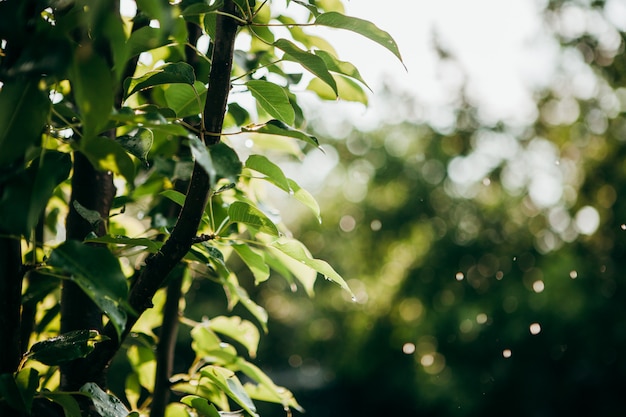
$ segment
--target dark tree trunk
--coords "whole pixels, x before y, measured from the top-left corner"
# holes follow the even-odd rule
[[[81,241],[92,231],[99,235],[106,234],[106,225],[104,221],[98,224],[95,228],[76,211],[74,204],[76,202],[88,209],[97,211],[103,219],[107,220],[115,192],[112,174],[96,170],[85,156],[78,152],[74,153],[74,172],[72,178],[72,194],[70,202],[70,208],[66,223],[67,238]],[[84,329],[91,329],[102,331],[102,313],[92,300],[74,282],[64,280],[61,296],[61,333]],[[61,366],[61,388],[70,391],[79,389],[84,383],[90,381],[85,359],[78,359]],[[100,377],[95,383],[104,384],[104,380]]]

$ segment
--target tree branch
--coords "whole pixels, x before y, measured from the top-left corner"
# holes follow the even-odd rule
[[[199,164],[195,163],[185,202],[171,235],[159,252],[147,259],[145,267],[132,287],[129,296],[129,304],[138,315],[128,317],[126,328],[119,341],[113,326],[109,323],[103,332],[111,339],[98,344],[88,359],[90,372],[97,375],[104,371],[137,320],[146,309],[152,307],[152,298],[170,272],[189,250],[197,231],[208,196],[210,181],[208,174]],[[216,37],[214,45],[204,116],[205,126],[210,138],[218,138],[211,143],[218,143],[223,123],[230,86],[230,76],[232,68],[234,45],[238,25],[236,21],[223,15],[218,15]],[[236,13],[233,0],[225,0],[221,10],[226,13]]]
[[[159,335],[159,341],[157,346],[156,357],[157,366],[156,370],[154,391],[152,397],[152,401],[150,417],[163,417],[170,397],[170,379],[173,368],[175,348],[177,337],[180,312],[179,308],[183,278],[183,274],[181,270],[180,273],[175,276],[168,285],[165,304],[163,308],[163,320]]]

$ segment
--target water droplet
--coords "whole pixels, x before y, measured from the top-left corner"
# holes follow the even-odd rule
[[[462,281],[464,279],[464,275],[462,271],[461,273],[460,271],[456,273],[455,277],[457,281]]]
[[[577,271],[575,270],[573,270],[569,272],[569,277],[572,279],[576,279],[578,276]]]
[[[289,189],[289,195],[292,195],[292,197],[295,193],[293,189]]]
[[[504,349],[502,352],[503,357],[506,358],[510,358],[512,355],[512,351],[509,349]]]
[[[290,288],[292,292],[296,292],[297,290],[297,285],[295,283],[291,283]]]
[[[352,302],[356,302],[357,301],[357,297],[354,295],[352,295],[351,298]]]

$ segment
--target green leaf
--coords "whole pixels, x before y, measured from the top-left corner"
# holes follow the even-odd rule
[[[10,373],[0,374],[0,401],[6,402],[10,408],[14,409],[16,415],[25,413],[29,415],[32,407],[32,402],[39,384],[39,374],[34,368],[27,368],[21,370],[14,375]]]
[[[185,194],[182,193],[175,190],[169,189],[171,190],[165,190],[160,193],[159,194],[169,199],[174,202],[180,206],[183,206],[185,201]]]
[[[78,358],[85,357],[95,349],[95,344],[107,339],[99,334],[97,330],[77,330],[60,335],[37,343],[33,345],[27,355],[31,359],[36,360],[50,366],[56,366]]]
[[[137,29],[132,32],[127,42],[128,53],[131,57],[136,56],[143,52],[158,48],[166,45],[170,43],[163,28],[155,28],[148,26]],[[126,87],[124,91],[128,91]]]
[[[20,81],[6,81],[0,90],[0,150],[0,167],[20,158],[31,145],[37,145],[41,139],[42,132],[46,123],[51,104],[45,93],[39,90],[37,81],[24,82]]]
[[[212,188],[216,181],[216,172],[211,155],[208,150],[205,144],[198,138],[194,136],[189,136],[189,142],[192,154],[195,160],[205,171],[208,175],[211,182]]]
[[[13,374],[9,373],[0,374],[0,399],[5,401],[10,407],[14,409],[22,412],[26,412],[25,405],[23,402]]]
[[[352,78],[360,82],[364,85],[371,91],[371,89],[364,80],[355,66],[349,62],[339,60],[333,55],[326,51],[322,50],[315,50],[314,53],[318,56],[322,58],[326,64],[329,71],[341,74]]]
[[[229,337],[243,345],[247,350],[249,355],[254,358],[256,355],[260,338],[259,332],[257,328],[253,323],[236,316],[232,317],[219,316],[211,319],[208,324],[208,327],[213,331]]]
[[[292,191],[288,180],[279,166],[270,161],[267,157],[260,155],[250,155],[246,161],[245,166],[262,174],[264,174],[269,181],[284,191],[288,193]]]
[[[233,244],[232,246],[235,251],[250,270],[252,272],[255,279],[255,285],[265,281],[269,278],[270,272],[269,266],[265,263],[264,258],[253,250],[249,245],[243,244]]]
[[[348,30],[359,34],[368,38],[381,45],[390,51],[403,63],[402,58],[396,43],[389,33],[380,29],[374,24],[366,20],[348,16],[337,12],[328,12],[317,16],[314,24],[335,28]]]
[[[208,379],[212,382],[227,395],[247,412],[253,416],[257,416],[255,406],[239,380],[233,372],[225,368],[210,365],[201,369],[200,374]]]
[[[85,242],[94,243],[104,243],[109,244],[122,245],[130,247],[145,247],[149,253],[156,253],[164,243],[159,242],[146,238],[132,238],[124,236],[118,236],[105,235],[105,236],[90,238],[86,239]]]
[[[194,116],[199,115],[203,111],[206,94],[206,88],[203,83],[197,81],[191,86],[183,84],[171,84],[164,87],[164,95],[168,107],[174,111],[179,118]]]
[[[257,208],[247,203],[240,201],[234,201],[229,207],[228,214],[232,222],[242,223],[246,225],[251,226],[261,232],[275,236],[279,236],[278,230],[275,224],[264,214]]]
[[[114,90],[112,77],[107,62],[93,51],[85,47],[78,47],[74,57],[74,64],[71,68],[69,74],[73,92],[81,117],[83,125],[83,137],[88,138],[94,137],[105,128],[113,108]]]
[[[3,192],[0,196],[0,227],[6,232],[24,235],[28,235],[37,223],[41,214],[44,210],[56,187],[68,177],[71,167],[71,158],[69,154],[53,151],[48,151],[43,155],[43,159],[36,159],[26,170],[11,178],[5,183]]]
[[[345,101],[358,102],[367,105],[368,103],[368,97],[360,85],[348,78],[341,76],[334,76],[339,92],[338,98]],[[307,89],[314,92],[321,98],[327,100],[335,100],[334,92],[324,83],[317,79],[312,79],[308,84]]]
[[[185,404],[197,411],[200,416],[207,417],[221,417],[220,414],[214,405],[209,403],[205,398],[200,397],[196,395],[188,395],[180,399],[181,403]]]
[[[135,167],[132,160],[120,143],[107,137],[85,137],[80,143],[80,150],[84,153],[95,168],[104,171],[111,171],[125,177],[128,182],[132,184],[135,176]]]
[[[296,400],[291,391],[290,391],[285,388],[276,386],[273,390],[266,385],[262,384],[255,385],[247,382],[244,387],[252,399],[267,402],[278,403],[283,405],[283,407],[290,407],[304,414],[305,411]]]
[[[157,69],[148,72],[141,76],[133,78],[127,78],[124,82],[124,90],[127,92],[125,98],[126,98],[138,91],[153,87],[157,85],[170,84],[187,84],[193,87],[195,80],[195,74],[192,66],[184,62],[178,62],[174,63],[169,63],[162,66]]]
[[[117,397],[104,391],[96,384],[92,382],[88,382],[81,387],[79,391],[84,394],[90,397],[98,414],[103,417],[127,417],[130,412]]]
[[[274,248],[270,247],[266,254],[266,260],[273,270],[278,272],[289,282],[291,291],[296,292],[298,288],[294,279],[301,283],[305,290],[308,296],[313,297],[315,293],[314,288],[317,277],[317,272],[302,262],[293,258]]]
[[[126,151],[140,160],[147,167],[149,164],[147,158],[149,152],[152,146],[154,138],[153,132],[151,130],[144,128],[140,128],[132,135],[124,135],[117,138],[117,140]]]
[[[275,119],[274,119],[260,125],[254,125],[250,127],[243,127],[241,131],[253,133],[258,133],[288,137],[299,139],[316,147],[319,148],[319,143],[316,137],[309,135],[298,130],[294,129],[280,121]]]
[[[323,59],[307,51],[301,49],[291,42],[285,39],[278,39],[273,45],[286,53],[285,59],[294,61],[300,64],[314,75],[326,83],[332,88],[336,95],[338,94],[337,87],[334,79],[330,73]]]
[[[23,403],[24,403],[26,412],[30,412],[35,394],[39,385],[39,375],[38,371],[32,368],[27,368],[19,371],[16,376],[15,381]]]
[[[43,397],[48,399],[55,403],[60,405],[63,409],[65,417],[80,417],[82,416],[80,408],[76,400],[73,395],[68,393],[62,392],[57,392],[43,391],[38,393]]]
[[[251,80],[245,83],[255,100],[256,99],[258,104],[271,116],[288,124],[293,124],[295,120],[295,112],[283,87],[267,81],[261,80]]]
[[[307,248],[300,242],[296,240],[290,240],[283,238],[271,243],[271,246],[288,256],[294,259],[323,275],[328,280],[335,282],[352,295],[354,295],[342,277],[325,261],[313,258]]]
[[[249,311],[258,321],[266,334],[268,330],[267,328],[268,316],[267,311],[262,307],[255,303],[249,296],[245,289],[239,285],[236,275],[232,273],[230,273],[227,278],[220,281],[228,297],[228,306],[231,310],[238,302]]]
[[[254,399],[281,404],[285,407],[291,407],[303,413],[304,409],[299,405],[290,391],[282,387],[276,386],[269,376],[265,374],[262,370],[253,364],[240,358],[237,362],[237,366],[244,374],[254,381],[259,385],[245,384],[244,386],[249,395]]]
[[[293,190],[293,194],[295,198],[311,210],[315,215],[321,224],[321,211],[319,206],[316,200],[307,190],[302,188],[293,180],[289,179],[290,188]]]
[[[242,170],[242,164],[236,152],[230,147],[222,142],[217,143],[217,144],[210,146],[209,150],[215,169],[216,181],[222,179],[226,179],[233,183],[237,183]]]
[[[74,209],[76,210],[78,214],[92,226],[92,228],[96,228],[96,226],[104,221],[99,212],[95,210],[88,209],[81,204],[75,199],[72,204]]]
[[[109,318],[120,336],[124,329],[126,324],[126,311],[122,306],[126,301],[128,290],[126,279],[121,269],[118,259],[105,247],[97,247],[85,245],[75,240],[68,240],[53,250],[50,255],[49,264],[56,267],[60,268],[70,275],[69,279],[76,283],[102,310]]]

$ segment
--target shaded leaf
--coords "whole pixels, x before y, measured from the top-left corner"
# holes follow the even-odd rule
[[[157,85],[170,84],[174,84],[178,83],[193,86],[195,81],[195,75],[192,66],[184,62],[175,62],[166,64],[152,71],[147,72],[141,76],[133,78],[127,78],[124,82],[124,89],[126,92],[126,98],[136,92],[153,87]]]
[[[11,178],[3,185],[4,189],[0,199],[0,225],[4,231],[27,236],[37,223],[56,187],[68,177],[71,169],[71,158],[69,154],[53,151],[47,151],[43,156],[42,160],[36,158],[26,170]]]
[[[261,80],[251,80],[245,83],[255,100],[256,99],[258,104],[271,116],[288,124],[293,124],[295,120],[295,112],[283,87],[267,81]]]
[[[229,207],[228,214],[232,222],[241,223],[252,227],[262,232],[275,236],[279,236],[278,230],[275,224],[263,213],[257,208],[247,203],[240,201],[234,201]]]
[[[33,345],[27,355],[31,359],[36,360],[50,366],[56,366],[70,361],[75,359],[84,357],[91,353],[95,347],[95,343],[100,342],[107,339],[94,330],[77,330],[60,335],[37,343]]]
[[[145,26],[132,32],[127,42],[127,45],[129,56],[136,56],[143,52],[158,48],[166,45],[170,42],[168,39],[164,30],[160,28],[154,28],[149,26]]]
[[[117,397],[104,391],[96,384],[92,382],[88,382],[81,387],[79,391],[91,398],[95,408],[99,415],[103,417],[127,417],[130,412]]]
[[[337,12],[330,12],[321,14],[316,17],[315,24],[335,28],[348,30],[359,34],[368,38],[381,45],[390,51],[403,63],[402,58],[396,43],[389,33],[380,29],[374,24],[369,21],[345,15]]]
[[[81,204],[75,199],[72,203],[73,207],[81,217],[85,220],[94,228],[99,224],[104,221],[99,212],[95,210],[88,209]]]
[[[33,399],[39,386],[39,375],[38,371],[32,368],[27,368],[19,371],[15,378],[16,384],[26,411],[30,412],[32,405]]]
[[[113,108],[114,94],[113,81],[106,61],[91,50],[86,47],[79,47],[75,53],[74,64],[70,70],[70,80],[83,125],[83,136],[87,138],[93,138],[105,128]]]
[[[206,145],[198,138],[193,135],[189,136],[189,141],[192,154],[196,163],[198,163],[205,171],[208,175],[211,182],[211,186],[213,187],[216,181],[216,171],[211,155],[208,150]]]
[[[106,137],[85,137],[80,143],[80,150],[84,153],[95,168],[104,171],[111,171],[125,177],[130,184],[132,184],[135,176],[135,166],[132,160],[120,143]]]
[[[286,53],[285,59],[294,61],[298,63],[308,70],[314,75],[329,85],[337,96],[337,87],[334,79],[330,73],[323,59],[307,51],[301,49],[293,43],[285,39],[278,39],[273,45]]]
[[[153,144],[154,136],[151,130],[144,128],[140,128],[132,135],[124,135],[117,138],[117,140],[125,150],[139,159],[147,168],[148,164],[147,156]]]
[[[292,128],[279,120],[273,119],[264,124],[251,126],[252,127],[243,127],[241,131],[253,133],[258,133],[288,137],[296,138],[319,148],[319,143],[316,137]]]
[[[72,394],[67,393],[63,392],[59,392],[41,391],[39,394],[43,397],[48,399],[62,407],[64,412],[65,417],[80,417],[82,416],[80,408],[76,400]]]
[[[69,279],[78,284],[81,288],[111,320],[119,336],[124,330],[126,323],[126,312],[122,305],[126,299],[128,291],[126,279],[121,269],[118,259],[105,247],[88,246],[74,240],[68,240],[53,250],[50,255],[49,264],[56,267],[60,268],[70,275]]]
[[[0,166],[4,166],[20,157],[27,150],[29,146],[38,144],[41,138],[41,134],[46,123],[51,104],[45,93],[39,90],[37,81],[22,82],[18,81],[6,81],[0,90],[0,150]]]
[[[216,144],[209,147],[209,151],[215,168],[216,181],[222,179],[226,179],[233,183],[237,183],[242,170],[242,164],[236,152],[229,146],[222,142]]]
[[[12,373],[4,373],[0,375],[0,399],[5,401],[10,407],[17,411],[26,412],[26,408],[21,396],[14,377]]]

